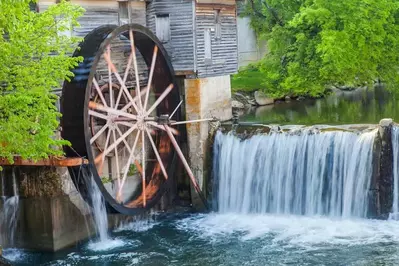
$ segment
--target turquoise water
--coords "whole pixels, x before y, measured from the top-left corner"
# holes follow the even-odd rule
[[[112,232],[112,238],[118,240],[120,244],[109,249],[94,251],[88,248],[89,242],[78,247],[55,254],[37,253],[31,253],[22,251],[6,250],[5,255],[17,265],[205,265],[399,265],[399,222],[395,221],[360,220],[347,220],[318,217],[262,215],[221,214],[213,213],[209,214],[194,214],[167,216],[152,222],[131,224]]]

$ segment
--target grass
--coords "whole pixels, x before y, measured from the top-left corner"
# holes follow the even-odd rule
[[[259,90],[263,90],[267,89],[261,84],[264,82],[264,74],[260,72],[259,68],[256,65],[252,64],[240,69],[238,73],[234,75],[232,75],[231,80],[232,91],[234,92],[241,91],[251,92],[261,89]]]

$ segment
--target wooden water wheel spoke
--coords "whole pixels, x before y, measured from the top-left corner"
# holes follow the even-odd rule
[[[114,149],[115,157],[116,169],[116,173],[118,184],[118,188],[120,185],[120,176],[119,161],[118,150],[116,145]],[[114,128],[112,131],[113,135],[114,143],[116,142],[116,136]]]
[[[127,176],[130,169],[130,165],[133,159],[135,150],[139,140],[140,134],[137,134],[132,148],[131,149],[130,153],[126,166],[125,171],[124,171],[121,183],[118,189],[117,196],[119,200],[117,201],[120,202],[120,195],[122,191],[122,189],[126,181]]]
[[[130,53],[128,60],[127,66],[125,71],[123,79],[123,82],[125,85],[128,77],[132,62],[133,56],[133,55],[134,54]]]
[[[129,32],[129,36],[131,48],[131,52],[133,57],[133,63],[135,75],[136,83],[136,90],[138,95],[141,95],[140,90],[140,82],[138,69],[136,53],[135,41],[134,40],[133,32],[130,28]],[[139,97],[139,107],[142,111],[143,110],[143,106],[141,97]]]
[[[155,122],[150,121],[148,122],[147,123],[147,124],[160,130],[165,131],[166,131],[164,127],[163,126],[158,124]],[[170,128],[170,130],[171,130],[173,134],[178,136],[180,134],[178,130],[173,128]]]
[[[129,91],[126,86],[118,72],[115,66],[107,53],[104,53],[103,56],[107,62],[108,65],[111,69],[114,74],[120,85],[124,91],[130,102],[134,108],[137,113],[139,113],[139,110],[141,110],[141,108],[138,108],[134,100],[130,94]],[[139,96],[139,104],[141,100]]]
[[[124,145],[125,143],[125,148],[127,149],[129,153],[131,152],[131,148],[130,148],[128,143],[125,138],[124,140],[123,138]],[[120,137],[124,136],[123,135],[122,131],[119,129],[118,125],[115,125],[115,129],[116,129]]]
[[[108,76],[109,88],[110,106],[112,108],[114,108],[113,94],[112,77],[112,72],[111,67],[112,66],[108,65]],[[110,45],[108,45],[106,51],[106,52],[108,56],[109,60],[111,60],[111,52]]]
[[[98,83],[94,77],[93,80],[93,84],[96,90],[97,94],[100,98],[104,106],[108,107],[107,103],[105,99],[101,89],[98,84]]]
[[[145,161],[146,157],[145,146],[145,133],[144,131],[140,132],[142,133],[142,184],[143,202],[143,206],[146,207],[146,171],[145,173],[146,168]]]
[[[137,129],[137,127],[136,125],[132,127],[127,131],[119,138],[106,149],[105,148],[104,154],[107,155],[127,137],[132,133],[133,133],[133,131]]]
[[[201,190],[195,177],[187,161],[176,140],[173,135],[169,126],[166,125],[164,126],[169,137],[174,147],[188,174],[191,180],[193,185],[197,192],[200,197],[202,197],[203,202],[205,203],[206,201],[203,197]]]
[[[148,103],[149,97],[149,93],[151,88],[153,76],[155,68],[158,52],[158,46],[154,46],[153,57],[152,55],[152,60],[149,77],[148,79],[147,90],[145,98],[144,106],[143,109],[146,110]]]
[[[162,93],[157,99],[153,105],[146,111],[146,116],[149,116],[160,104],[168,95],[172,90],[174,87],[173,83],[172,85],[171,83]]]
[[[159,164],[164,175],[165,179],[168,179],[168,175],[165,168],[163,163],[156,146],[148,129],[146,129],[146,132],[150,141],[150,143],[153,149],[153,151]]]
[[[118,116],[126,117],[124,118],[129,118],[133,120],[137,120],[137,116],[120,110],[117,110],[113,108],[107,107],[97,103],[90,101],[89,104],[89,108],[92,109],[100,111],[106,112],[115,116],[116,119]]]
[[[121,110],[122,111],[126,111],[131,107],[133,106],[131,102],[127,103]],[[146,87],[145,89],[140,91],[140,97],[144,96],[148,90]],[[133,98],[134,103],[135,102],[137,102],[139,98],[137,95]]]
[[[94,111],[93,110],[89,110],[89,115],[92,116],[103,119],[103,120],[107,121],[109,119],[108,116]]]
[[[176,113],[179,109],[183,102],[183,100],[181,100],[177,107],[175,109],[169,117],[172,118]]]
[[[98,166],[99,170],[99,175],[102,176],[103,172],[103,168],[106,154],[104,153],[106,152],[104,152],[99,155],[100,157],[99,164],[98,162],[99,168]],[[107,148],[109,143],[111,134],[111,130],[109,130],[107,134],[106,141],[104,147],[104,151]]]
[[[108,124],[107,124],[101,128],[90,140],[90,144],[92,144],[104,133],[107,128],[108,130]]]
[[[120,125],[126,126],[127,127],[131,127],[135,126],[135,124],[125,121],[117,121],[116,123]]]

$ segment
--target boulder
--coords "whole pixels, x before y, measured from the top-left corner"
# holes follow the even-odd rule
[[[240,93],[234,93],[232,97],[233,99],[233,100],[243,103],[244,105],[248,104],[248,100],[246,96]]]
[[[286,95],[285,100],[286,102],[290,102],[291,101],[291,97],[287,96]]]
[[[297,98],[297,101],[302,101],[306,100],[306,98],[302,96],[301,96]]]
[[[272,98],[270,98],[262,92],[260,91],[256,91],[254,95],[256,103],[261,106],[274,104],[274,99]]]
[[[239,109],[245,109],[245,107],[244,103],[234,100],[232,102],[232,108]]]
[[[244,104],[244,106],[252,105],[254,106],[258,105],[255,103],[255,99],[253,97],[239,93],[235,93],[232,95],[232,99],[243,104]]]

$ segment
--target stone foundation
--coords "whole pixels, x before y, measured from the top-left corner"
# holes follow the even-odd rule
[[[193,120],[213,118],[224,121],[232,118],[231,97],[231,91],[230,76],[215,77],[199,79],[185,79],[186,120]],[[207,194],[205,190],[207,186],[206,179],[210,174],[210,167],[207,166],[207,157],[211,155],[208,151],[209,130],[210,132],[209,122],[204,122],[200,123],[187,124],[188,147],[189,163],[198,182],[202,191]],[[202,209],[203,205],[199,197],[192,187],[191,192],[193,206],[198,209]]]

